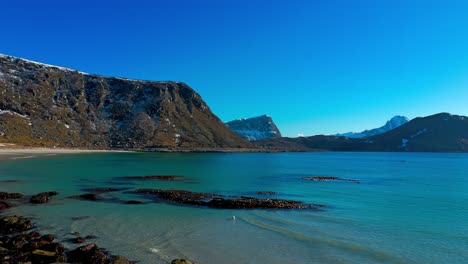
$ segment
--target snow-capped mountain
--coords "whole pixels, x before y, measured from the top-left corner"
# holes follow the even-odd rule
[[[270,116],[266,115],[245,119],[240,119],[232,121],[225,123],[227,127],[243,138],[250,141],[262,139],[277,138],[281,137],[281,133],[275,124]]]
[[[351,138],[361,138],[376,135],[381,134],[394,129],[408,122],[409,121],[407,117],[397,115],[392,118],[388,121],[386,123],[384,126],[378,128],[367,130],[361,132],[355,133],[357,132],[349,132],[341,134],[337,134],[337,136],[343,136]]]

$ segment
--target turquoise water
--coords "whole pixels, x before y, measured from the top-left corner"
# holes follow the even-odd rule
[[[393,153],[332,153],[187,154],[169,153],[119,153],[62,155],[0,160],[0,181],[16,179],[20,182],[0,182],[0,191],[16,191],[29,194],[45,191],[59,191],[60,195],[54,198],[46,205],[16,207],[10,212],[33,217],[41,230],[67,238],[92,234],[99,237],[92,241],[112,252],[146,263],[168,263],[171,259],[184,257],[200,263],[443,263],[468,263],[468,154]],[[74,200],[68,196],[82,194],[85,187],[110,187],[178,189],[226,194],[253,195],[257,191],[277,191],[278,197],[328,205],[323,211],[245,210],[223,210],[193,207],[151,202],[143,205],[130,205]],[[142,181],[127,182],[115,179],[122,176],[151,175],[157,174],[183,175],[189,179],[180,182]],[[361,180],[361,184],[346,182],[316,182],[302,181],[303,176],[328,175]],[[121,192],[105,194],[109,198],[145,200],[138,196]]]

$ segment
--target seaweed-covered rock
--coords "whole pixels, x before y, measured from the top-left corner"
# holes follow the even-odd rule
[[[158,199],[166,201],[189,205],[205,206],[214,208],[227,209],[253,209],[257,208],[262,209],[311,209],[316,207],[318,205],[309,204],[305,204],[299,201],[278,199],[264,199],[252,197],[236,196],[226,196],[215,194],[193,192],[182,190],[171,190],[149,189],[140,189],[135,191],[135,193],[154,195]]]
[[[95,244],[89,244],[84,246],[83,246],[69,252],[68,255],[68,262],[73,263],[99,264],[108,263],[109,259],[107,255]]]
[[[29,230],[33,228],[33,224],[32,223],[29,219],[19,216],[13,215],[15,216],[7,216],[0,218],[0,234],[11,234],[25,231]]]
[[[53,191],[55,192],[43,192],[32,196],[30,200],[30,203],[36,204],[40,204],[47,203],[50,199],[51,196],[55,196],[59,194],[60,193]]]
[[[32,263],[60,263],[67,262],[67,258],[65,254],[65,250],[63,245],[59,243],[50,243],[44,245],[39,248],[32,251],[32,254],[31,259]]]
[[[14,193],[0,192],[0,200],[6,200],[15,199],[19,199],[23,197],[23,195],[19,193]]]

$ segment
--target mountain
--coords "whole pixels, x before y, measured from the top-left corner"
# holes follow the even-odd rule
[[[270,116],[266,115],[245,119],[240,119],[232,121],[226,123],[226,126],[244,139],[249,140],[249,141],[262,139],[275,138],[281,137],[281,133],[275,124]]]
[[[408,122],[409,121],[407,117],[397,115],[392,118],[388,121],[386,123],[384,126],[378,128],[367,130],[360,132],[356,133],[354,132],[350,132],[341,134],[337,134],[337,136],[345,136],[351,138],[362,138],[379,134],[381,134],[396,128]]]
[[[468,152],[468,117],[448,114],[449,113],[439,113],[431,116],[416,118],[403,125],[382,134],[377,135],[364,138],[352,138],[336,136],[317,136],[297,138],[287,138],[269,139],[256,141],[252,142],[263,149],[282,151],[315,151],[319,150],[338,151],[380,151],[403,152]]]
[[[94,75],[4,55],[0,55],[0,142],[10,142],[28,145],[52,147],[77,147],[97,149],[123,148],[130,149],[165,148],[189,149],[210,148],[253,148],[252,144],[243,140],[224,125],[210,110],[199,94],[184,83],[168,81],[164,82],[144,81]]]

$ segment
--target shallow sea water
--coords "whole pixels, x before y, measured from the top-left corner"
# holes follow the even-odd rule
[[[295,263],[468,263],[468,154],[402,153],[329,153],[110,153],[59,155],[0,160],[0,191],[17,192],[32,194],[44,191],[59,191],[60,195],[52,198],[47,205],[27,205],[15,207],[8,212],[32,217],[43,233],[52,233],[64,239],[95,234],[98,239],[90,240],[113,253],[146,263],[168,263],[175,258],[186,258],[199,263]],[[103,194],[108,198],[147,201],[142,206],[77,200],[68,197],[84,193],[81,189],[89,187],[107,187],[177,189],[233,195],[254,195],[258,191],[274,191],[279,193],[274,197],[328,205],[322,210],[223,210],[186,206],[157,202],[123,192]],[[119,176],[168,175],[186,176],[186,181],[122,181]],[[304,176],[327,175],[360,180],[361,184],[346,182],[319,182],[303,181]]]

